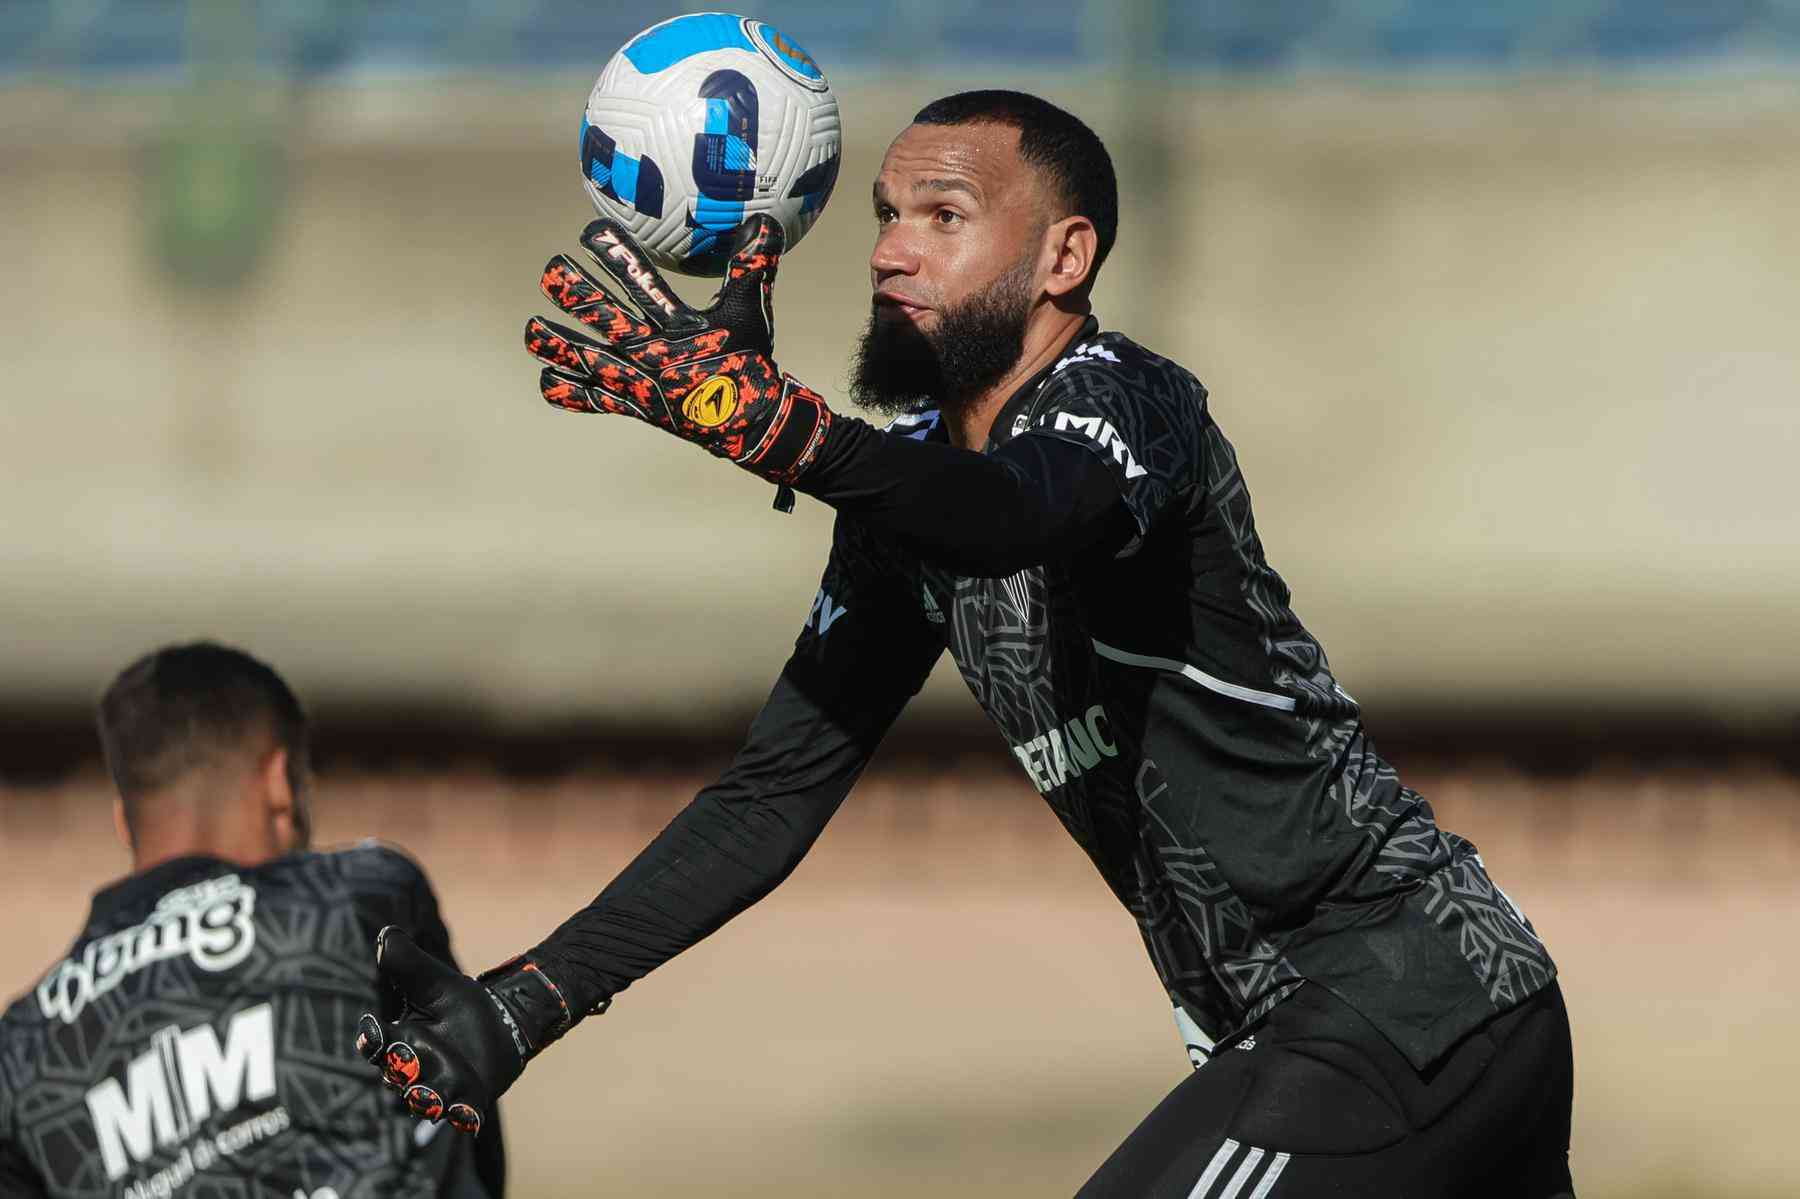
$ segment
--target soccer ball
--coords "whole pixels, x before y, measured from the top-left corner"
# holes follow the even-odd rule
[[[841,136],[837,102],[818,64],[796,42],[761,20],[722,13],[695,13],[664,21],[635,36],[606,64],[588,98],[581,126],[581,162],[584,184],[599,213],[622,222],[659,266],[693,275],[722,275],[731,254],[732,231],[752,214],[767,213],[781,224],[789,249],[798,243],[820,214],[835,184],[840,162]]]

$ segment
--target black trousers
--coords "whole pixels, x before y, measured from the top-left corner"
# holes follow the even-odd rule
[[[1420,1074],[1365,1019],[1321,986],[1306,984],[1253,1029],[1176,1087],[1087,1182],[1077,1199],[1355,1199],[1573,1199],[1568,1153],[1572,1096],[1572,1053],[1568,1018],[1559,986],[1554,985],[1471,1034]]]

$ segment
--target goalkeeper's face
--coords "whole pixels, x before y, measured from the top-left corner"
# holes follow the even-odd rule
[[[1046,289],[1045,233],[1051,222],[1040,174],[1018,156],[1018,130],[988,122],[949,126],[911,125],[891,144],[873,189],[876,242],[871,259],[872,313],[855,362],[852,390],[860,404],[891,413],[935,406],[950,411],[972,402],[1006,376],[1021,358],[1031,320],[1041,306],[1055,302]]]

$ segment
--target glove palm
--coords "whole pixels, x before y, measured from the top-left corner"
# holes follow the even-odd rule
[[[525,328],[525,347],[545,365],[539,387],[547,401],[570,411],[625,414],[650,423],[778,484],[791,484],[812,464],[833,417],[822,397],[779,370],[772,357],[772,287],[783,243],[779,224],[759,215],[740,227],[738,245],[715,303],[701,311],[686,305],[658,274],[623,227],[607,219],[592,221],[580,239],[585,251],[631,305],[628,309],[567,255],[556,255],[546,266],[540,283],[546,296],[587,328],[582,333],[533,316]]]
[[[477,1133],[486,1114],[541,1049],[567,1031],[574,1021],[559,989],[529,959],[516,958],[474,979],[421,950],[403,930],[390,926],[377,935],[376,951],[381,1013],[364,1013],[358,1024],[356,1050],[381,1071],[385,1083],[402,1093],[412,1114],[430,1120],[445,1118],[460,1131]]]

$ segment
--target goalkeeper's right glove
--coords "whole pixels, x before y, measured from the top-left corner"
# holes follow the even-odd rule
[[[773,358],[772,288],[783,245],[782,227],[766,215],[756,215],[737,228],[737,248],[714,304],[697,310],[680,300],[623,226],[604,218],[590,223],[580,240],[589,257],[632,306],[624,307],[596,279],[564,254],[550,260],[540,282],[547,297],[586,326],[581,332],[533,316],[526,326],[525,347],[547,367],[540,374],[540,392],[549,402],[570,411],[629,414],[783,487],[778,507],[792,507],[786,490],[814,464],[834,417],[822,396],[780,371]]]
[[[376,953],[382,1012],[363,1014],[357,1027],[356,1050],[380,1070],[385,1083],[402,1093],[411,1113],[427,1120],[447,1119],[459,1132],[478,1133],[485,1115],[536,1054],[571,1028],[576,1020],[557,985],[528,957],[516,958],[474,979],[421,950],[405,931],[390,925],[377,934]]]

